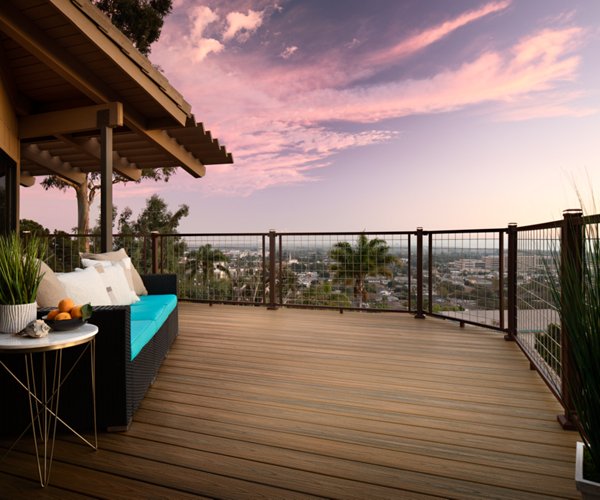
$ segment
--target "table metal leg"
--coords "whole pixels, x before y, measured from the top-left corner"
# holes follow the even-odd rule
[[[0,363],[16,382],[27,391],[29,404],[30,422],[6,453],[3,458],[9,453],[29,429],[32,428],[38,470],[41,486],[45,487],[49,481],[54,451],[57,423],[60,422],[75,435],[94,450],[98,450],[96,398],[95,361],[95,338],[93,338],[86,347],[90,351],[92,403],[93,407],[93,420],[94,440],[93,444],[58,416],[58,411],[60,396],[60,389],[86,351],[82,352],[66,375],[62,377],[62,350],[53,351],[54,361],[51,388],[48,392],[48,381],[46,352],[42,352],[42,370],[40,383],[36,382],[35,367],[33,361],[33,353],[24,354],[26,379],[24,384],[1,360]],[[43,445],[43,457],[40,449]]]
[[[50,398],[48,392],[47,367],[46,352],[42,353],[42,366],[41,383],[39,390],[35,380],[35,367],[33,361],[33,354],[26,354],[25,358],[31,426],[33,434],[37,465],[41,484],[44,488],[49,481],[53,457],[57,423],[58,419],[57,415],[59,402],[62,372],[62,350],[54,351],[54,360]],[[42,454],[39,445],[44,446]]]

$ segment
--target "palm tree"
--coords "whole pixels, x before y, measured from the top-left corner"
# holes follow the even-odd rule
[[[191,276],[194,278],[199,268],[201,270],[203,284],[213,280],[215,269],[223,272],[228,276],[230,275],[229,271],[221,262],[228,262],[228,257],[220,250],[209,244],[206,244],[189,253],[187,259],[187,268]]]
[[[389,253],[389,248],[385,240],[378,238],[369,240],[365,234],[360,234],[354,247],[348,242],[339,242],[334,245],[329,254],[331,259],[337,262],[331,265],[331,269],[335,274],[337,279],[353,285],[353,294],[360,308],[367,299],[367,291],[365,285],[366,276],[376,276],[380,275],[391,276],[392,272],[390,266],[398,263],[397,258]]]

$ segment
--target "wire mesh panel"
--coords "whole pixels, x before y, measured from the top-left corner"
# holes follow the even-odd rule
[[[561,350],[560,319],[553,303],[551,283],[550,279],[559,280],[556,262],[560,262],[561,229],[559,221],[543,226],[519,229],[517,249],[517,340],[546,381],[560,394],[561,388]]]
[[[409,311],[409,233],[364,233],[281,233],[281,253],[278,267],[279,299],[281,304],[293,306],[370,309]]]
[[[151,235],[145,234],[121,234],[113,236],[113,249],[116,250],[123,248],[131,259],[133,265],[140,274],[148,274],[152,273],[152,249],[151,244],[152,240]]]
[[[100,252],[100,239],[99,235],[81,235],[77,234],[73,235],[61,232],[56,232],[58,233],[42,236],[46,238],[48,245],[45,261],[54,272],[70,272],[81,266],[80,252]]]
[[[431,232],[428,237],[431,248],[430,272],[431,272],[429,297],[430,301],[428,312],[450,318],[500,329],[504,329],[506,322],[505,312],[506,306],[505,284],[506,280],[506,239],[505,230],[492,230],[456,232]]]
[[[178,277],[179,298],[202,301],[260,304],[265,301],[265,283],[264,260],[269,256],[264,246],[265,234],[171,234],[160,236],[158,261],[160,273],[176,273]]]

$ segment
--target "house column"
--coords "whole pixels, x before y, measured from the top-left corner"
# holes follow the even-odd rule
[[[97,113],[98,126],[100,130],[100,143],[101,153],[100,157],[101,187],[100,222],[101,232],[101,252],[105,252],[112,251],[113,241],[112,237],[113,187],[112,183],[113,177],[113,125],[111,125],[110,114],[108,110],[104,110]]]

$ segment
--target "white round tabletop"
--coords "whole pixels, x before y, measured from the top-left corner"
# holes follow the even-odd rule
[[[48,351],[57,349],[61,349],[85,343],[95,336],[98,332],[98,326],[87,323],[77,328],[67,331],[52,331],[45,337],[39,338],[35,338],[13,334],[0,333],[0,352],[25,353],[41,351]]]

